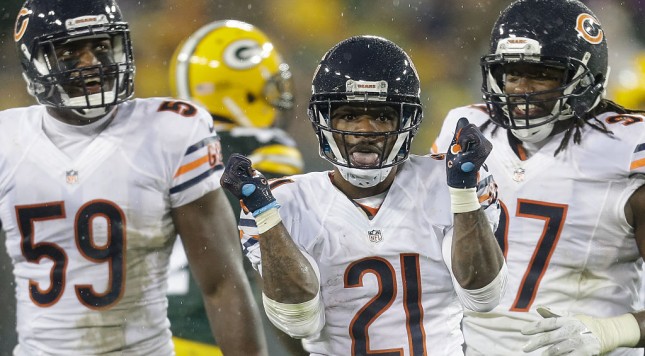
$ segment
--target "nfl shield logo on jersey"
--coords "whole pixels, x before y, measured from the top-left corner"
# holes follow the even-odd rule
[[[375,230],[377,229],[368,231],[368,233],[369,241],[373,243],[378,243],[382,241],[382,234],[381,230]]]
[[[524,181],[525,177],[525,169],[519,167],[515,169],[515,170],[513,173],[513,180],[517,182],[521,182]]]
[[[74,184],[78,182],[78,171],[76,170],[68,170],[70,171],[66,171],[66,182],[69,184]]]

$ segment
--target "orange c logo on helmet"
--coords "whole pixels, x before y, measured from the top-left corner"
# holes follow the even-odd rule
[[[578,15],[576,23],[576,31],[588,42],[592,44],[598,44],[602,42],[604,35],[604,33],[598,20],[597,20],[591,15],[587,13],[583,13]]]
[[[16,42],[20,40],[23,36],[26,31],[29,21],[28,15],[32,12],[26,8],[22,8],[19,12],[16,21],[14,32],[14,38]]]

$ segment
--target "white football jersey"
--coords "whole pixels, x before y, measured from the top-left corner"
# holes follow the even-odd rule
[[[456,295],[451,272],[444,259],[444,253],[450,255],[450,244],[445,242],[451,239],[453,218],[450,200],[445,178],[445,162],[426,156],[411,156],[410,160],[400,165],[396,177],[376,215],[371,219],[332,184],[330,172],[316,172],[273,180],[271,186],[275,197],[281,206],[279,212],[285,226],[298,247],[313,257],[320,272],[321,295],[325,308],[326,323],[320,334],[304,341],[305,349],[314,355],[362,355],[386,351],[403,355],[435,354],[440,355],[458,355],[462,353],[463,338],[460,329],[462,307]],[[261,272],[261,258],[256,226],[252,216],[242,212],[240,223],[244,252],[256,269]],[[497,202],[486,209],[490,214],[499,215]]]
[[[0,216],[6,235],[6,246],[14,265],[17,302],[18,355],[173,355],[173,348],[166,314],[167,302],[165,297],[170,252],[176,235],[171,218],[171,209],[188,203],[219,187],[219,177],[215,172],[221,170],[220,147],[209,113],[184,102],[156,98],[131,100],[120,105],[112,122],[76,157],[69,158],[53,144],[43,131],[43,119],[51,120],[43,105],[0,111]]]
[[[564,133],[557,134],[536,153],[526,160],[521,148],[516,148],[525,159],[520,159],[509,143],[506,130],[500,129],[492,136],[493,123],[483,133],[493,144],[493,151],[486,162],[499,186],[499,197],[503,210],[496,236],[505,254],[509,273],[507,291],[499,306],[489,313],[465,312],[463,325],[468,355],[518,355],[529,338],[519,332],[527,323],[541,319],[535,310],[537,306],[548,306],[557,312],[576,314],[582,313],[600,317],[615,316],[639,309],[638,290],[640,286],[641,259],[631,227],[626,222],[624,208],[628,198],[643,182],[639,175],[645,172],[645,125],[643,116],[606,113],[597,117],[615,134],[611,137],[587,125],[582,128],[582,140],[580,144],[569,143],[566,149],[554,157],[554,153],[562,141]],[[458,120],[462,116],[479,126],[489,118],[484,105],[456,108],[449,113],[433,149],[434,153],[446,151]],[[642,349],[617,349],[612,355],[642,355]],[[531,355],[541,354],[542,348]]]

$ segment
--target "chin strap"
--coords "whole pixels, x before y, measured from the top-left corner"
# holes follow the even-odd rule
[[[112,112],[116,107],[117,106],[112,106],[114,107],[107,107],[87,109],[72,109],[73,112],[78,116],[88,119],[93,119],[95,118],[104,116]]]
[[[530,143],[538,143],[548,138],[552,131],[554,127],[554,123],[552,122],[535,128],[529,129],[511,129],[512,134],[518,139],[523,142]]]
[[[377,169],[364,169],[350,168],[336,165],[336,167],[340,172],[342,177],[351,184],[359,188],[369,188],[377,185],[385,180],[391,171],[392,167]]]

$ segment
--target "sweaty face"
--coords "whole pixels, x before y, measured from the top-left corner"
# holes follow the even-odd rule
[[[57,45],[55,50],[59,71],[65,73],[63,80],[64,82],[63,87],[70,97],[75,97],[87,94],[93,94],[100,93],[102,89],[108,91],[114,87],[115,68],[108,68],[104,67],[114,63],[114,53],[111,41],[107,38],[88,38],[69,42]]]
[[[345,132],[334,132],[333,137],[343,157],[352,167],[365,168],[378,168],[387,157],[396,141],[400,115],[397,109],[389,105],[361,104],[345,104],[333,109],[331,113],[331,125],[332,129]]]
[[[532,118],[543,117],[549,115],[556,104],[558,99],[562,94],[562,90],[557,90],[564,81],[564,70],[559,68],[550,67],[538,64],[526,63],[513,63],[504,65],[503,72],[503,78],[504,92],[510,95],[509,102],[510,100],[509,110],[511,115],[516,118]],[[535,94],[528,96],[526,94]]]

